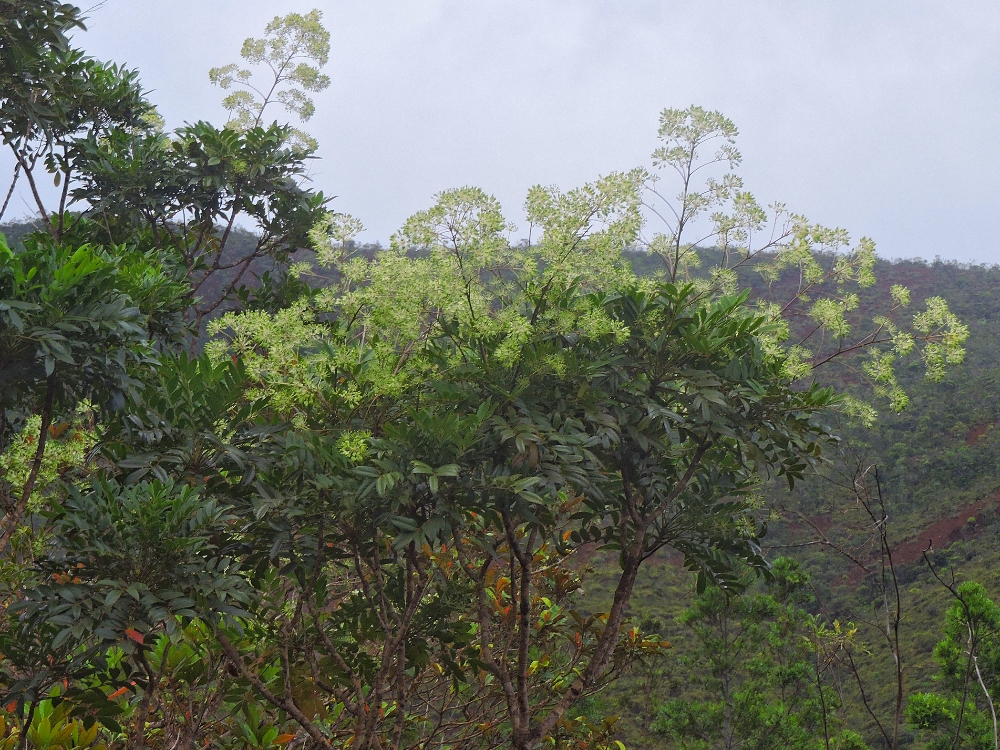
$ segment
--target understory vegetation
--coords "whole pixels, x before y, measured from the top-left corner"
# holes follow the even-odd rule
[[[394,234],[387,248],[356,241],[364,227],[306,179],[318,142],[305,131],[331,50],[320,12],[277,17],[241,50],[241,62],[210,70],[232,119],[167,130],[133,70],[92,59],[72,45],[83,25],[80,9],[51,0],[0,0],[0,127],[15,164],[0,221],[19,188],[33,201],[34,216],[1,224],[0,260],[0,750],[93,748],[552,749],[1000,748],[995,698],[1000,694],[997,491],[1000,487],[997,268],[878,259],[874,243],[755,199],[738,175],[737,127],[722,114],[695,107],[662,110],[650,163],[570,189],[531,187],[523,207],[528,226],[515,227],[497,200],[475,186],[444,190]]]

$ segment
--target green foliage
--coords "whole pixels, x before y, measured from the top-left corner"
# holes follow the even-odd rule
[[[677,697],[662,702],[652,725],[654,731],[666,737],[671,747],[700,749],[732,747],[773,748],[823,746],[865,748],[859,737],[840,731],[843,724],[839,692],[830,669],[829,650],[843,648],[838,627],[831,633],[804,608],[812,598],[807,589],[810,580],[789,558],[776,558],[771,567],[773,578],[758,592],[735,598],[717,586],[705,590],[679,618],[679,623],[691,630],[699,648],[679,657],[677,666],[685,675]]]
[[[995,747],[998,733],[995,702],[997,694],[997,678],[1000,673],[1000,609],[987,595],[985,588],[980,583],[966,582],[951,591],[957,600],[946,613],[943,638],[934,648],[934,657],[940,667],[940,677],[946,694],[917,693],[912,696],[907,707],[907,721],[927,736],[933,748],[955,747],[984,748]]]
[[[316,108],[307,93],[321,92],[330,86],[330,78],[319,71],[327,63],[330,51],[330,34],[321,23],[322,14],[318,9],[305,14],[292,13],[282,17],[276,17],[266,26],[264,39],[246,38],[240,54],[247,64],[267,67],[272,77],[258,88],[254,83],[254,71],[234,63],[211,69],[209,75],[211,82],[225,90],[237,85],[237,89],[223,99],[223,106],[233,114],[227,127],[236,130],[250,130],[263,124],[263,112],[274,100],[303,122],[310,119]],[[317,144],[309,135],[294,128],[290,133],[292,142],[311,151]]]
[[[830,392],[816,386],[797,391],[790,380],[845,352],[877,346],[878,334],[827,353],[780,346],[789,333],[774,305],[727,293],[739,276],[719,273],[680,286],[636,278],[622,254],[637,238],[642,174],[615,175],[567,195],[535,188],[529,196],[529,215],[542,237],[526,247],[510,244],[508,224],[495,200],[472,187],[440,194],[435,207],[412,217],[387,251],[369,257],[351,253],[349,242],[359,226],[349,217],[329,216],[312,231],[320,262],[334,274],[323,292],[271,317],[257,313],[228,315],[214,326],[213,358],[243,358],[272,404],[299,429],[333,433],[338,456],[318,485],[315,459],[306,460],[308,440],[296,446],[295,474],[274,484],[322,488],[340,497],[358,496],[329,517],[282,499],[256,545],[303,583],[318,563],[288,547],[291,539],[312,539],[306,548],[322,551],[319,538],[365,510],[332,544],[342,558],[364,560],[355,573],[378,592],[384,563],[367,555],[381,547],[412,556],[404,574],[407,590],[435,591],[421,567],[453,550],[474,596],[483,603],[476,618],[478,632],[505,632],[513,645],[538,613],[517,602],[548,600],[530,562],[551,544],[563,555],[591,541],[618,560],[616,603],[627,602],[639,564],[665,545],[680,550],[700,582],[738,591],[741,565],[765,568],[759,549],[761,480],[773,473],[794,483],[818,457],[826,433],[812,423],[813,415],[835,403]],[[505,695],[515,746],[524,746],[558,726],[566,706],[617,674],[623,613],[619,603],[596,632],[582,619],[579,654],[505,654],[481,642],[475,656]],[[837,246],[844,234],[796,223],[788,244],[754,254],[777,280],[789,266],[809,281],[791,295],[800,302],[820,284],[871,286],[874,255],[866,242],[844,262],[814,255],[816,245]],[[850,293],[813,307],[813,320],[838,339],[850,333],[845,316],[860,304]],[[372,595],[364,601],[376,612],[387,643],[410,636],[411,626],[389,627],[407,603]],[[524,684],[541,706],[556,706],[533,729],[506,684]],[[478,550],[492,550],[512,572],[504,583],[477,567]],[[366,673],[352,698],[338,698],[346,722],[365,691],[378,690],[379,672]],[[342,448],[370,433],[368,450],[350,449],[354,478],[346,478]],[[452,652],[443,644],[431,647],[440,663],[461,664],[467,649]],[[345,679],[357,685],[358,668],[338,649]],[[938,344],[948,333],[929,329],[923,344]],[[898,351],[908,354],[907,335],[895,330]],[[584,676],[571,686],[568,669]],[[288,611],[288,601],[266,611]],[[384,650],[370,656],[385,665]],[[360,529],[376,534],[364,543]],[[544,639],[528,638],[540,650]]]
[[[0,237],[0,384],[4,385],[0,401],[0,449],[10,444],[16,453],[3,461],[0,491],[5,510],[0,549],[6,548],[33,499],[38,510],[40,492],[51,479],[52,463],[46,463],[46,447],[49,437],[59,438],[68,424],[52,425],[55,414],[73,411],[81,401],[93,402],[112,409],[121,407],[139,386],[136,378],[155,364],[153,343],[145,327],[156,330],[170,314],[176,283],[159,268],[152,256],[122,247],[75,246],[67,239],[60,242],[40,233],[23,241],[23,249],[15,254]],[[23,435],[25,415],[37,410],[38,420],[27,419],[33,432]],[[5,433],[10,422],[23,433],[11,441]],[[20,447],[25,462],[19,466],[11,462]],[[86,441],[85,432],[75,431],[73,437]],[[13,501],[12,483],[20,498]],[[40,475],[44,486],[36,488]]]
[[[79,750],[85,748],[96,750],[107,750],[107,744],[99,739],[99,726],[95,723],[88,723],[72,716],[72,706],[68,703],[59,701],[58,691],[54,691],[53,697],[38,702],[26,731],[26,739],[34,750]],[[16,750],[24,727],[16,727],[13,718],[8,725],[8,719],[0,712],[0,750]]]
[[[525,200],[531,240],[518,243],[497,199],[474,187],[443,191],[404,224],[387,250],[354,245],[361,224],[303,186],[314,145],[302,132],[261,119],[272,100],[306,121],[331,48],[318,11],[276,19],[241,51],[247,64],[270,67],[273,79],[257,91],[252,71],[233,64],[210,72],[234,118],[224,129],[200,121],[166,134],[131,71],[91,61],[64,41],[79,15],[73,8],[0,2],[10,39],[0,39],[0,76],[14,83],[0,95],[0,127],[30,188],[45,173],[62,189],[54,212],[35,194],[42,226],[13,249],[0,244],[0,461],[4,520],[0,550],[9,562],[0,591],[0,694],[19,744],[244,748],[310,743],[314,747],[624,748],[601,692],[632,669],[652,666],[670,647],[656,623],[629,616],[640,574],[654,556],[673,550],[697,577],[698,596],[681,621],[700,648],[681,657],[692,672],[687,692],[657,706],[657,728],[677,746],[866,746],[845,720],[835,670],[855,654],[855,630],[810,615],[805,573],[785,558],[768,563],[762,541],[769,514],[761,495],[774,478],[794,487],[822,462],[833,433],[823,420],[835,409],[875,416],[859,399],[839,398],[814,376],[822,365],[843,360],[897,410],[907,404],[909,362],[921,359],[931,380],[962,360],[968,330],[938,295],[925,295],[925,310],[907,320],[910,291],[899,283],[878,298],[874,244],[816,225],[777,206],[764,211],[735,174],[699,176],[740,163],[734,123],[702,108],[663,111],[653,167],[672,168],[682,183],[665,231],[644,242],[645,219],[662,201],[657,180],[643,169],[612,173],[571,191],[535,186]],[[992,615],[979,591],[965,588],[938,655],[952,683],[958,678],[964,624],[985,681],[992,679]],[[606,608],[584,598],[585,555],[605,572],[612,595]],[[912,703],[916,723],[944,721],[951,697]],[[74,424],[68,413],[98,399],[110,404]],[[983,711],[970,707],[966,735]],[[316,263],[292,257],[310,247]],[[652,275],[634,267],[657,260]]]
[[[119,469],[127,471],[126,482],[130,484],[154,477],[165,484],[173,479],[191,486],[208,485],[212,491],[226,493],[248,488],[254,482],[258,468],[266,463],[272,429],[258,421],[262,405],[250,394],[243,366],[230,361],[213,364],[205,356],[192,360],[184,354],[162,358],[154,378],[150,378],[120,420],[108,428],[105,437],[108,455],[115,458]]]
[[[840,363],[849,372],[862,374],[861,382],[898,412],[905,408],[909,400],[897,377],[901,359],[919,353],[930,380],[941,380],[944,366],[962,363],[969,331],[938,296],[926,299],[927,310],[906,320],[902,314],[910,299],[907,288],[898,284],[882,299],[867,297],[865,318],[858,320],[859,296],[876,283],[874,241],[863,237],[853,248],[847,231],[813,224],[776,202],[764,210],[735,174],[713,175],[722,164],[732,170],[742,159],[735,145],[737,130],[722,114],[694,107],[663,110],[659,135],[664,145],[653,153],[653,166],[674,171],[680,190],[674,199],[663,194],[658,174],[645,175],[645,204],[666,232],[655,233],[643,249],[661,262],[655,273],[673,281],[688,279],[705,289],[733,293],[742,285],[754,290],[755,304],[772,319],[767,338],[774,347],[798,339],[789,349],[788,375],[801,379],[817,377],[816,369]],[[842,400],[839,409],[871,426],[878,416],[873,406],[854,394]],[[859,365],[853,356],[864,351],[868,360]],[[703,151],[718,144],[718,149],[708,156]]]
[[[97,440],[97,436],[89,424],[92,417],[91,405],[86,402],[79,405],[69,420],[49,429],[49,436],[45,446],[41,464],[28,507],[32,512],[43,508],[42,497],[44,492],[60,477],[85,465],[87,453],[92,450]],[[41,415],[33,415],[25,421],[21,430],[11,441],[4,453],[0,455],[0,470],[3,481],[10,484],[13,492],[20,493],[26,485],[29,477],[32,459],[37,449],[37,443],[41,425]]]
[[[448,682],[477,714],[514,681],[524,684],[552,728],[532,729],[511,701],[513,732],[523,746],[563,726],[564,710],[551,710],[570,691],[593,692],[657,642],[626,626],[621,607],[597,617],[569,617],[571,588],[552,596],[561,559],[593,540],[619,560],[628,587],[637,565],[666,544],[682,550],[703,581],[737,588],[734,568],[740,560],[761,568],[753,491],[771,470],[794,482],[817,457],[826,433],[811,420],[833,397],[820,387],[797,391],[784,376],[784,357],[758,338],[768,319],[747,309],[745,296],[711,298],[692,286],[650,285],[591,293],[579,286],[574,275],[535,260],[540,250],[510,248],[495,240],[503,223],[480,214],[491,204],[472,190],[473,208],[459,213],[446,195],[438,213],[420,214],[410,228],[465,218],[463,244],[432,246],[426,255],[389,250],[365,264],[373,278],[329,290],[329,312],[348,316],[347,323],[303,325],[298,311],[269,318],[258,313],[227,316],[218,325],[233,348],[214,347],[214,357],[247,357],[258,374],[316,435],[290,442],[286,468],[267,477],[268,484],[285,489],[268,506],[256,505],[257,523],[246,532],[264,593],[259,618],[275,627],[327,631],[314,648],[352,688],[343,692],[317,685],[337,700],[337,737],[361,733],[356,707],[394,673],[385,665],[397,664],[442,702]],[[586,264],[590,236],[604,253],[604,235],[579,221],[561,240]],[[394,268],[394,298],[417,299],[413,316],[395,317],[388,287],[379,287],[383,263]],[[479,272],[500,251],[510,253],[506,279]],[[355,560],[355,570],[324,579],[325,559]],[[430,267],[450,271],[454,289],[430,289]],[[327,597],[356,602],[342,612],[318,616]],[[293,579],[307,604],[298,610],[286,597]],[[385,709],[406,727],[411,720],[398,702]],[[361,434],[371,434],[367,450],[343,452]],[[506,633],[499,643],[467,638],[472,633]],[[392,656],[395,643],[421,643],[419,650]],[[500,578],[490,563],[497,556],[514,574]],[[535,631],[530,652],[518,652],[513,644]],[[454,624],[444,631],[422,630],[425,611],[429,622]],[[475,680],[470,665],[479,663],[492,680]],[[441,664],[449,681],[442,683],[428,667]],[[470,595],[480,602],[478,611],[462,612]],[[364,731],[392,731],[391,721]],[[269,568],[291,579],[280,586]],[[277,663],[260,670],[280,676]],[[523,331],[512,347],[510,330]],[[491,303],[505,294],[506,307]],[[267,689],[280,696],[281,682]]]
[[[157,253],[168,271],[183,279],[194,304],[187,312],[194,326],[242,293],[246,299],[250,292],[242,287],[251,269],[260,269],[263,262],[284,263],[292,253],[308,244],[308,233],[322,213],[325,198],[302,187],[309,152],[287,147],[290,127],[276,125],[237,131],[200,122],[178,129],[172,137],[160,133],[119,131],[110,137],[80,139],[76,144],[82,171],[74,196],[87,200],[97,235],[105,241],[141,240],[143,246]],[[249,248],[234,253],[235,221],[241,215],[257,229]]]
[[[19,179],[27,180],[43,228],[56,244],[139,248],[189,295],[184,311],[196,334],[188,342],[193,347],[203,319],[238,296],[253,272],[264,273],[269,263],[283,263],[291,253],[307,245],[307,236],[326,200],[302,187],[305,160],[313,149],[288,145],[296,131],[280,125],[217,129],[203,122],[185,126],[172,135],[162,133],[162,121],[143,95],[136,72],[96,62],[66,44],[64,33],[79,22],[79,12],[71,6],[4,2],[12,29],[4,74],[12,80],[0,100],[0,132],[17,160],[10,196]],[[324,32],[315,13],[302,17],[293,15],[269,29],[272,52],[287,51],[289,65],[300,53],[319,54]],[[251,220],[260,235],[249,249],[234,254],[239,243],[230,243],[238,215]],[[45,175],[61,188],[55,208],[46,204],[38,183]],[[313,86],[323,77],[309,79],[304,63],[280,74]],[[306,107],[299,89],[278,93],[289,106]],[[172,346],[179,331],[174,323],[154,332]],[[34,48],[26,51],[25,29],[32,29]],[[68,211],[79,205],[89,222]]]
[[[0,122],[5,144],[14,144],[23,151],[35,130],[58,142],[88,125],[99,128],[113,121],[134,123],[148,110],[135,85],[136,74],[113,65],[103,65],[87,58],[69,46],[67,33],[83,26],[79,8],[52,0],[32,1],[4,0],[0,9],[0,79],[3,83],[0,104]],[[43,150],[37,158],[44,158],[54,152]]]
[[[26,0],[5,0],[0,11],[0,23],[3,29],[0,56],[5,85],[4,90],[9,91],[8,85],[17,82],[25,82],[37,70],[32,67],[39,65],[46,55],[62,53],[69,47],[65,33],[81,25],[79,8],[53,0],[37,2]]]
[[[119,404],[132,386],[130,363],[148,362],[149,342],[143,324],[147,321],[129,294],[135,287],[170,283],[147,258],[120,250],[127,260],[123,263],[105,249],[86,245],[74,249],[42,237],[27,241],[24,250],[16,254],[0,241],[0,353],[2,357],[3,406],[10,409],[24,392],[39,388],[52,375],[80,396],[106,394]]]
[[[18,605],[7,609],[8,620],[0,642],[6,661],[0,696],[5,703],[34,707],[51,684],[73,685],[61,698],[78,713],[120,732],[121,710],[108,695],[115,687],[119,694],[138,685],[148,696],[162,677],[172,646],[182,647],[196,623],[232,622],[245,615],[251,592],[237,562],[222,550],[232,518],[220,504],[185,486],[155,482],[126,487],[99,478],[86,490],[72,488],[66,500],[50,512],[53,543],[37,564],[40,575]],[[139,715],[140,733],[146,719]]]
[[[54,582],[33,590],[24,605],[25,628],[36,622],[55,625],[61,628],[52,644],[56,647],[68,639],[80,644],[96,641],[105,647],[113,644],[130,652],[136,649],[135,637],[125,633],[130,629],[144,635],[165,627],[168,634],[184,623],[196,619],[211,622],[244,614],[248,593],[238,565],[220,551],[226,524],[232,520],[215,500],[205,498],[188,487],[153,482],[124,487],[98,479],[86,492],[72,488],[66,500],[52,511],[53,535],[59,542],[39,565]]]

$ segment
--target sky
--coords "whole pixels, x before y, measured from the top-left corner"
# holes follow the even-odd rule
[[[259,36],[273,15],[319,8],[332,35],[331,88],[315,96],[317,114],[304,126],[321,144],[310,174],[316,186],[336,198],[333,207],[357,216],[367,228],[360,240],[385,242],[410,214],[431,205],[435,192],[475,184],[500,199],[510,219],[523,227],[523,197],[535,183],[572,188],[608,172],[649,165],[661,109],[696,104],[722,112],[740,127],[741,177],[762,204],[780,200],[809,219],[873,238],[883,258],[917,257],[1000,263],[1000,147],[1000,6],[993,0],[818,0],[782,2],[771,0],[108,0],[89,13],[89,30],[75,41],[94,57],[133,65],[171,128],[201,119],[225,123],[221,91],[209,83],[207,69],[236,60],[244,37]]]

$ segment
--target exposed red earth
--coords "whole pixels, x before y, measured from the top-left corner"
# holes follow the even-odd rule
[[[942,551],[958,541],[972,537],[982,526],[977,522],[970,523],[969,519],[978,519],[978,515],[986,508],[1000,508],[1000,492],[988,497],[961,507],[951,516],[935,521],[910,538],[895,543],[892,548],[893,562],[897,565],[908,565],[920,561],[924,550]],[[789,525],[794,529],[818,532],[824,536],[834,527],[834,518],[830,515],[820,515],[809,518],[806,522],[794,522]],[[597,548],[597,544],[591,543],[580,547],[574,557],[573,567],[584,568],[593,558]],[[656,555],[660,563],[680,567],[683,563],[683,556],[673,550],[665,549]],[[843,581],[847,585],[856,585],[863,577],[859,569],[853,568]],[[973,432],[981,429],[980,435],[984,434],[992,425],[973,427]]]
[[[910,538],[895,543],[892,548],[892,557],[894,565],[908,565],[920,561],[925,551],[943,551],[956,542],[972,537],[982,527],[978,522],[978,516],[985,508],[997,508],[1000,503],[1000,492],[991,496],[961,507],[952,516],[935,521]],[[864,576],[860,568],[854,567],[844,579],[844,585],[855,585],[861,581]]]
[[[994,427],[994,423],[983,423],[972,427],[965,440],[966,444],[971,446],[976,444]]]
[[[969,519],[975,518],[987,507],[996,507],[1000,501],[1000,496],[994,495],[958,509],[953,517],[938,520],[931,524],[913,538],[895,545],[893,549],[893,561],[898,564],[910,564],[920,559],[924,550],[929,548],[939,551],[962,539],[967,539],[977,531],[978,525],[974,523],[969,523]]]

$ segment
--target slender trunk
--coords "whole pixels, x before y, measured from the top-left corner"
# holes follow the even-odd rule
[[[994,744],[995,750],[1000,750],[1000,736],[998,736],[998,725],[997,716],[993,700],[987,688],[978,664],[978,657],[973,657],[975,669],[979,684],[990,709],[992,720]]]
[[[31,725],[36,708],[38,702],[32,702],[29,708],[20,733],[17,746],[18,750],[26,750],[27,746],[28,731]]]
[[[824,736],[825,750],[830,750],[830,736],[828,722],[828,712],[821,677],[821,672],[819,663],[820,655],[820,649],[817,641],[816,656],[814,665],[818,694],[820,699]]]
[[[237,650],[225,636],[219,633],[218,640],[228,660],[237,671],[255,688],[258,693],[274,707],[284,711],[288,714],[306,731],[317,746],[323,750],[334,750],[332,745],[315,724],[306,717],[294,702],[287,701],[279,697],[269,690],[262,680],[248,668]]]
[[[59,240],[58,232],[55,226],[52,222],[39,193],[34,178],[32,170],[26,163],[22,155],[17,154],[23,166],[22,168],[30,188],[41,218],[47,230],[52,238],[57,241]]]
[[[723,695],[723,739],[724,747],[728,750],[733,747],[732,713],[731,698],[731,675],[729,669],[725,668],[722,673]]]
[[[626,547],[622,539],[622,569],[604,631],[587,666],[559,701],[530,732],[524,743],[515,742],[515,750],[530,750],[553,731],[566,713],[601,677],[611,660],[618,641],[620,627],[633,591],[639,570],[647,553],[645,548],[647,529],[666,511],[689,484],[709,447],[711,442],[706,438],[697,449],[685,474],[654,511],[650,513],[636,526],[631,544]],[[627,472],[623,472],[623,490],[629,515],[638,511],[638,505],[632,496],[634,490],[627,477]],[[623,525],[626,517],[623,513]]]
[[[641,563],[641,554],[627,556],[616,591],[604,632],[587,667],[581,676],[575,680],[559,702],[538,725],[525,736],[513,738],[515,750],[532,750],[542,739],[550,734],[565,714],[602,675],[610,661],[618,640],[618,632],[625,613],[625,609],[630,599]]]
[[[881,518],[879,526],[883,557],[882,586],[886,616],[887,636],[892,651],[896,673],[896,686],[893,739],[892,750],[899,747],[899,738],[903,715],[905,692],[905,677],[900,640],[900,627],[902,616],[902,602],[892,554],[892,548],[888,538],[888,519],[882,493],[877,465],[874,474],[878,499],[881,512]],[[894,603],[891,620],[888,588],[886,582],[887,572],[892,584]]]
[[[15,169],[11,184],[4,201],[0,210],[0,218],[1,220],[7,209],[20,175],[21,165],[20,160],[15,164]]]
[[[147,676],[147,684],[136,713],[136,729],[130,746],[135,750],[143,750],[145,743],[145,730],[155,692],[166,670],[170,648],[169,643],[164,650],[158,673],[154,672],[141,651],[139,653],[142,665]]]
[[[63,185],[60,197],[57,222],[56,227],[57,240],[61,238],[64,232],[65,222],[66,207],[70,182],[70,172],[68,168],[62,173]]]

